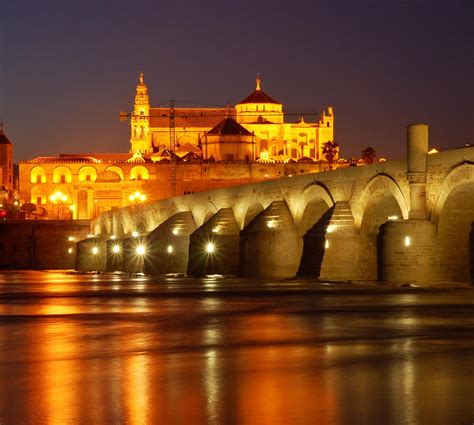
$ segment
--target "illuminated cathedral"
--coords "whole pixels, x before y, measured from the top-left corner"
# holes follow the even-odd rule
[[[255,90],[233,107],[221,108],[175,108],[175,130],[176,146],[180,148],[191,145],[199,148],[204,159],[213,159],[217,161],[281,161],[298,160],[305,158],[316,160],[323,160],[322,149],[325,142],[334,140],[334,109],[330,107],[314,122],[305,122],[304,117],[300,117],[296,123],[285,122],[283,105],[261,89],[261,79],[257,76]],[[151,107],[143,72],[137,85],[133,112],[131,120],[130,154],[139,151],[143,154],[150,154],[152,160],[159,157],[154,154],[165,148],[170,148],[170,108]]]
[[[40,157],[20,162],[20,203],[34,203],[38,209],[30,217],[41,219],[90,219],[105,211],[174,196],[304,173],[323,171],[329,169],[322,154],[323,144],[334,138],[334,114],[331,106],[313,122],[307,122],[301,117],[294,122],[286,122],[282,104],[262,90],[260,78],[257,77],[255,90],[233,107],[213,108],[151,107],[143,72],[139,74],[132,113],[120,115],[131,119],[130,149],[128,153],[97,153],[63,154],[52,157]]]

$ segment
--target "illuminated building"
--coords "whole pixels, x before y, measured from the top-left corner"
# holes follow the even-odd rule
[[[33,218],[90,219],[107,210],[153,201],[171,196],[171,177],[173,166],[176,174],[176,194],[180,195],[303,173],[316,172],[328,169],[321,152],[324,143],[334,138],[334,114],[331,106],[314,123],[306,122],[301,116],[293,123],[285,122],[283,106],[263,91],[258,77],[255,91],[233,107],[219,108],[175,108],[175,124],[176,146],[175,152],[170,147],[170,108],[150,106],[147,86],[141,72],[136,90],[133,112],[129,114],[131,129],[129,153],[107,153],[63,154],[53,157],[40,157],[27,161],[20,161],[20,203],[30,202],[38,206]]]
[[[3,125],[0,125],[0,190],[2,194],[2,198],[5,197],[12,197],[14,187],[13,174],[13,148],[11,143],[5,134],[4,135]],[[0,202],[4,199],[0,199]]]

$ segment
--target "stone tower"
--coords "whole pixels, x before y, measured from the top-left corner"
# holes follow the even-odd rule
[[[149,114],[150,107],[147,87],[144,81],[144,75],[142,71],[139,76],[139,82],[136,88],[136,92],[133,113],[131,119],[131,130],[130,153],[134,153],[139,150],[142,153],[148,153],[152,152],[152,147],[151,136],[149,130],[149,123],[150,119]]]
[[[0,124],[0,184],[8,193],[8,197],[12,199],[14,186],[13,177],[13,146],[4,133],[3,124]]]

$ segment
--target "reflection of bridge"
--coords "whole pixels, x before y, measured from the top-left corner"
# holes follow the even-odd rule
[[[291,277],[298,274],[328,279],[377,279],[392,281],[468,281],[474,253],[471,225],[474,221],[474,148],[466,148],[428,155],[428,129],[426,125],[408,126],[408,160],[392,161],[361,167],[352,167],[324,173],[307,174],[173,198],[148,205],[123,208],[102,214],[92,223],[92,232],[97,236],[78,242],[76,263],[78,270],[122,270],[128,272],[210,274],[239,274],[250,277]],[[146,250],[144,255],[137,254],[136,247],[142,244]]]

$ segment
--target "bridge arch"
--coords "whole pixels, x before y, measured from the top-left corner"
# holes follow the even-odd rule
[[[334,199],[329,189],[324,184],[315,181],[305,186],[301,194],[298,194],[297,199],[298,204],[294,210],[294,221],[300,235],[305,235],[310,228],[318,221],[325,212],[335,204]]]
[[[248,205],[248,206],[245,213],[243,222],[242,229],[246,227],[251,221],[261,213],[264,209],[263,205],[260,202],[256,201]]]
[[[385,174],[378,174],[369,181],[365,187],[360,197],[359,203],[353,206],[355,226],[359,229],[359,236],[358,257],[356,271],[357,278],[364,279],[377,279],[381,271],[380,267],[379,238],[379,227],[388,220],[390,216],[406,219],[408,218],[408,207],[404,196],[400,188],[393,178]]]
[[[474,222],[474,163],[464,163],[453,168],[441,186],[432,211],[431,220],[437,224],[439,277],[442,281],[469,281],[469,266],[473,267],[474,255],[474,242],[472,238],[474,234],[471,227]]]
[[[398,204],[403,219],[408,219],[408,205],[401,189],[394,178],[386,174],[378,174],[370,179],[359,198],[358,202],[353,204],[354,217],[354,221],[357,228],[360,228],[364,214],[365,214],[368,204],[372,201],[373,197],[383,194],[392,196]]]

